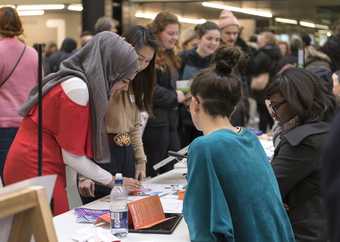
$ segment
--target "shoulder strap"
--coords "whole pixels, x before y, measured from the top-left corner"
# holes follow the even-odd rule
[[[11,76],[14,72],[16,68],[23,56],[26,49],[26,45],[25,45],[22,52],[21,53],[16,63],[11,71],[3,81],[0,81],[0,87],[2,87]]]

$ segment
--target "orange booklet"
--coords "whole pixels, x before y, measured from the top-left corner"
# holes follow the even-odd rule
[[[168,220],[173,218],[172,217],[168,218],[166,218],[161,204],[160,197],[158,196],[150,196],[142,199],[130,202],[128,205],[129,214],[131,215],[130,219],[131,218],[134,229],[144,229],[149,228],[153,226]]]
[[[129,220],[129,224],[132,224],[133,228],[137,230],[138,229],[146,229],[154,226],[168,220],[172,219],[173,217],[166,218],[163,210],[159,196],[150,196],[142,199],[136,200],[128,203]],[[111,219],[108,213],[101,216],[97,219],[97,223],[104,221],[110,223]]]

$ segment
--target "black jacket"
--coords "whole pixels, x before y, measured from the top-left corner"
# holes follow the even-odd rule
[[[332,71],[335,72],[335,71],[340,69],[340,36],[336,37],[335,36],[331,36],[326,42],[322,48],[321,49],[323,52],[329,56],[332,62]]]
[[[202,70],[209,67],[212,64],[214,56],[212,55],[205,57],[201,57],[197,52],[195,48],[193,49],[184,51],[180,53],[181,63],[180,76],[179,80],[185,80],[192,79],[196,75]]]
[[[336,242],[340,241],[340,175],[340,113],[338,113],[334,120],[329,137],[324,147],[325,147],[322,158],[322,191],[325,202],[325,209],[329,224],[329,231],[330,235],[329,237],[331,242]]]
[[[170,126],[171,129],[177,129],[178,117],[178,113],[177,108],[178,106],[176,88],[176,81],[178,80],[173,80],[171,77],[170,71],[167,69],[163,70],[157,70],[156,73],[157,74],[156,79],[156,83],[154,91],[153,102],[153,111],[154,117],[149,118],[147,125],[151,127]]]
[[[278,182],[284,203],[288,205],[288,213],[294,232],[297,242],[327,242],[327,230],[326,221],[323,209],[320,188],[321,165],[320,160],[322,146],[329,130],[329,124],[325,122],[315,122],[302,125],[295,128],[282,135],[280,143],[276,149],[273,157],[272,166]]]

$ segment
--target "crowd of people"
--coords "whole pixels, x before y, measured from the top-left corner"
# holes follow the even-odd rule
[[[168,156],[168,150],[176,151],[188,145],[188,184],[184,202],[184,214],[192,241],[230,241],[317,242],[338,241],[340,236],[337,230],[340,200],[337,147],[339,143],[336,109],[340,102],[340,24],[336,24],[332,35],[322,47],[314,45],[309,35],[303,34],[289,43],[277,40],[274,32],[262,32],[247,42],[241,38],[242,26],[232,12],[223,10],[217,22],[208,21],[189,30],[181,37],[181,24],[176,16],[168,12],[161,12],[146,26],[132,26],[121,36],[115,33],[116,25],[112,19],[105,17],[98,20],[94,34],[83,32],[79,49],[75,40],[66,37],[60,49],[52,42],[45,47],[43,89],[43,174],[57,174],[52,207],[55,215],[65,212],[69,209],[67,196],[65,166],[69,166],[78,173],[78,186],[82,201],[86,203],[107,195],[114,184],[114,174],[123,173],[125,186],[131,190],[139,188],[144,179],[173,169],[173,162],[156,171],[153,166]],[[6,185],[32,177],[37,176],[37,145],[38,115],[37,100],[38,56],[34,49],[26,45],[21,37],[24,30],[16,10],[10,7],[1,7],[0,12],[0,55],[7,57],[0,62],[0,175]],[[269,161],[254,132],[247,128],[255,124],[256,129],[273,136],[274,156]],[[191,81],[189,91],[179,90],[176,83],[181,80]],[[303,51],[303,66],[299,66],[298,51]],[[251,109],[254,102],[258,114],[255,118]],[[330,135],[333,119],[335,133]]]

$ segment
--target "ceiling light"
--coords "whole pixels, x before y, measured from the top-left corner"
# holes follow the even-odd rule
[[[291,24],[297,25],[298,23],[298,21],[293,19],[281,18],[275,18],[275,21],[278,22],[282,23]]]
[[[73,11],[82,11],[83,9],[83,8],[82,4],[70,4],[67,8],[68,10]]]
[[[329,26],[325,25],[317,24],[316,25],[315,24],[316,28],[325,30],[329,30]]]
[[[4,7],[8,7],[15,8],[15,5],[0,5],[0,8]]]
[[[253,9],[243,8],[242,8],[231,6],[226,5],[218,3],[210,2],[204,2],[201,4],[205,7],[228,10],[233,12],[237,12],[245,14],[253,15],[258,16],[270,18],[273,16],[271,12],[270,11]]]
[[[183,23],[196,24],[201,24],[206,22],[206,19],[203,19],[189,18],[178,15],[176,15],[178,18],[179,22]],[[159,13],[149,12],[143,12],[137,11],[135,15],[135,17],[140,18],[149,19],[153,20],[157,15]]]
[[[190,18],[179,16],[178,17],[180,22],[184,23],[195,24],[202,24],[206,22],[208,20],[201,18],[203,19]]]
[[[312,28],[316,28],[316,27],[315,23],[311,22],[301,21],[298,23],[302,26]]]
[[[148,19],[152,19],[152,20],[156,17],[157,13],[146,12],[142,12],[138,11],[135,13],[135,17],[140,18]]]
[[[23,10],[19,11],[18,12],[19,16],[37,16],[44,15],[44,10],[32,10],[28,11]]]
[[[31,5],[18,5],[17,9],[18,11],[22,10],[26,11],[24,10],[61,10],[65,8],[65,5],[63,4],[45,4],[37,5],[39,4],[35,4]]]

